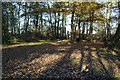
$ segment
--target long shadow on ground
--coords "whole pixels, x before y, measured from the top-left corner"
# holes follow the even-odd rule
[[[115,73],[116,69],[118,72],[119,68],[119,61],[120,57],[117,55],[113,55],[110,51],[106,50],[101,50],[102,44],[86,43],[77,43],[71,44],[65,43],[57,45],[55,45],[48,43],[43,44],[34,46],[30,46],[20,47],[8,49],[3,50],[3,72],[4,76],[2,77],[7,77],[7,78],[11,77],[20,78],[20,77],[24,78],[28,77],[29,78],[79,78],[85,80],[91,80],[110,79],[114,80],[113,76],[115,76],[115,74],[119,75],[119,72]],[[27,65],[23,67],[16,67],[21,65],[23,64]],[[11,74],[14,73],[13,75]],[[12,63],[13,61],[13,65]]]

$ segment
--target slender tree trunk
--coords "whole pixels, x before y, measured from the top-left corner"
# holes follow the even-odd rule
[[[88,26],[89,26],[89,22],[87,20],[86,32],[86,37],[87,39],[89,29]]]
[[[41,25],[39,26],[43,27],[43,17],[42,12],[40,16]],[[40,33],[40,29],[39,27],[39,31]]]
[[[91,42],[92,38],[93,28],[93,19],[91,18],[94,18],[94,11],[92,11],[92,13],[90,15],[90,24],[89,35],[89,39]]]
[[[50,16],[49,22],[50,30],[50,31],[53,36],[53,32],[52,21],[52,15],[50,11],[49,15],[50,13],[49,17]]]
[[[82,32],[82,39],[84,39],[85,31],[85,21],[83,21],[83,25]]]
[[[60,17],[60,13],[58,11],[58,20],[57,24],[58,22],[57,29],[57,40],[59,37],[59,25]]]
[[[36,23],[35,21],[36,32],[38,31],[38,23],[39,15],[36,15]]]
[[[62,21],[61,34],[62,39],[63,38],[65,33],[64,31],[65,25],[65,16],[66,15],[62,14]]]
[[[110,13],[105,15],[108,16],[109,20],[106,20],[106,29],[107,27],[106,33],[106,37],[107,39],[110,38],[111,34],[111,29],[110,31],[111,25],[110,27],[110,22],[111,10],[109,12],[109,6],[112,6],[110,5],[112,4],[108,5],[110,4],[107,4],[107,12],[105,13]]]
[[[111,27],[109,22],[108,24],[107,22],[107,38],[110,38],[111,34],[111,30],[110,27]]]
[[[80,35],[81,32],[80,27],[80,22],[81,24],[80,19],[78,19],[78,32],[79,40],[81,38]]]
[[[18,3],[18,8],[19,6],[18,11],[18,34],[20,34],[20,3]]]
[[[24,11],[25,16],[24,23],[24,30],[25,34],[27,31],[26,27],[26,23],[27,15],[26,16],[27,11],[26,13],[26,7],[25,9],[25,13]],[[27,6],[27,3],[25,3],[25,6]]]
[[[56,16],[56,11],[54,14],[55,18],[54,29],[54,36],[55,40],[57,35],[56,34],[57,31],[56,30],[56,25],[57,21]]]
[[[24,28],[26,28],[25,31],[26,33],[28,30],[29,22],[29,18],[30,16],[27,17],[26,27]]]
[[[74,15],[75,11],[72,12],[71,23],[71,41],[74,41],[74,24],[73,23],[74,19]]]

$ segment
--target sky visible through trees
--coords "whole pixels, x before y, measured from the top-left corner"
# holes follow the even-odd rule
[[[111,10],[111,13],[109,13],[107,12],[107,8],[105,8],[101,11],[105,17],[106,16],[107,18],[109,18],[109,16],[106,16],[106,15],[116,16],[117,17],[116,15],[118,15],[117,9],[116,11],[114,9]],[[67,15],[67,19],[66,20],[67,21],[67,24],[65,26],[66,26],[66,31],[70,31],[70,24],[71,24],[71,20],[70,20],[71,18],[70,17],[71,17],[71,14]],[[21,28],[23,28],[24,25],[24,17],[21,18],[20,21],[21,21]],[[117,26],[117,21],[113,21],[112,26],[113,28]],[[48,15],[48,14],[45,14],[43,13],[43,19],[47,19],[46,15]],[[52,5],[54,2],[52,3],[51,2],[48,2],[49,5]],[[20,11],[20,15],[24,13],[22,10]],[[97,23],[94,23],[94,25],[96,25],[96,27],[98,27]],[[115,2],[113,2],[113,6],[115,6]],[[112,31],[114,34],[115,30]],[[110,6],[108,8],[110,10]],[[16,6],[18,5],[15,3]],[[94,31],[94,33],[97,33]],[[99,2],[102,3],[102,2]],[[62,17],[62,16],[59,16]],[[23,3],[24,4],[24,3]],[[21,8],[22,9],[22,8]],[[46,23],[47,24],[47,23]]]
[[[29,32],[31,33],[31,37],[39,35],[39,39],[43,37],[47,39],[63,39],[68,38],[65,36],[69,35],[71,37],[71,41],[73,37],[74,38],[76,39],[78,36],[82,39],[83,37],[87,39],[88,38],[94,38],[92,37],[93,35],[91,34],[100,35],[97,37],[101,38],[103,38],[99,36],[103,36],[107,38],[110,38],[110,36],[115,34],[116,29],[118,25],[118,16],[119,12],[118,7],[118,2],[104,2],[106,3],[98,2],[100,3],[94,2],[56,2],[52,1],[54,2],[6,2],[2,3],[3,7],[3,40],[5,35],[6,37],[8,34],[14,37],[17,35],[24,40],[22,34],[25,35],[29,34]],[[104,34],[106,35],[101,35],[102,32],[106,33]],[[8,37],[9,41],[11,37]],[[32,34],[33,32],[34,34],[34,35]]]

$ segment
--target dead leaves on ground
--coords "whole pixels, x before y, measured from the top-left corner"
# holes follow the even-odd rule
[[[17,78],[26,77],[36,78],[43,77],[71,77],[78,78],[81,76],[88,76],[92,74],[93,75],[101,75],[106,74],[105,68],[111,76],[120,76],[120,69],[119,67],[120,61],[119,57],[115,57],[117,56],[117,54],[111,51],[109,51],[105,48],[100,48],[102,47],[100,42],[89,43],[79,43],[69,44],[69,42],[65,41],[62,42],[60,41],[56,42],[49,43],[52,44],[47,46],[47,42],[46,45],[38,46],[39,47],[34,46],[26,48],[27,50],[31,49],[31,52],[27,53],[26,54],[27,57],[22,60],[22,58],[21,56],[21,59],[17,59],[9,60],[8,61],[4,63],[3,72],[3,77],[13,77]],[[21,53],[19,52],[15,51],[11,55],[11,59],[16,57],[12,57],[15,54],[19,54]],[[11,51],[7,50],[9,52],[6,52],[4,56],[7,56],[8,53],[13,51]],[[80,67],[81,65],[81,69],[80,71]],[[23,56],[24,57],[24,55],[21,54]],[[8,57],[3,57],[6,58]],[[10,50],[12,50],[11,48]],[[17,50],[19,50],[18,48]],[[99,44],[100,43],[100,46]]]

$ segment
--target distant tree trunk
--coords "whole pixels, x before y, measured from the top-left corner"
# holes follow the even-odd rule
[[[111,34],[110,25],[110,23],[107,23],[107,38],[110,38]]]
[[[80,40],[80,32],[81,34],[80,27],[80,22],[81,24],[80,19],[78,19],[78,35]]]
[[[109,20],[106,20],[106,26],[107,24],[106,28],[107,26],[107,33],[106,31],[107,35],[106,33],[107,36],[106,37],[107,39],[111,37],[111,32],[110,19],[112,14],[112,10],[108,7],[110,6],[111,8],[112,4],[111,3],[109,4],[107,4],[107,13],[110,13],[108,14],[110,15],[106,14],[107,17],[108,15]]]
[[[26,27],[25,32],[29,31],[28,30],[29,23],[30,17],[31,16],[26,17],[28,18],[26,23]]]
[[[74,39],[75,41],[77,37],[76,32],[77,34],[77,26],[75,22],[74,24]]]
[[[92,13],[90,15],[90,24],[89,35],[89,39],[91,42],[92,38],[93,28],[93,19],[92,19],[94,16],[94,11],[92,11]]]
[[[56,16],[56,11],[54,14],[55,18],[54,29],[54,36],[55,40],[57,35],[56,34],[57,31],[56,30],[56,25],[57,21]]]
[[[75,11],[72,11],[71,24],[71,41],[74,41],[74,24],[73,23],[74,19],[74,15]]]
[[[85,21],[83,21],[83,25],[82,32],[82,39],[84,39],[85,31]]]
[[[18,34],[20,34],[20,3],[18,3],[18,8],[19,6],[18,11]]]
[[[92,20],[90,24],[89,35],[89,39],[91,42],[92,38],[93,28],[93,22]]]
[[[53,36],[53,32],[52,21],[52,15],[50,11],[49,15],[50,17],[49,21],[50,31]]]
[[[42,29],[43,25],[43,16],[41,12],[40,19],[41,24],[40,24],[39,28],[39,32],[40,32],[40,25],[41,27]]]
[[[60,13],[58,11],[58,16],[57,27],[57,40],[59,37],[59,25],[60,17]]]
[[[66,16],[67,15],[63,14],[62,23],[62,27],[63,25],[62,29],[63,33],[62,31],[62,38],[66,38],[66,29],[65,24],[66,26]]]
[[[62,23],[61,32],[61,36],[63,39],[65,32],[64,31],[65,25],[64,20],[65,22],[65,16],[66,15],[62,14]]]
[[[26,16],[27,12],[27,9],[25,7],[24,15],[25,13],[24,25],[24,30],[25,34],[27,31],[27,27],[26,23],[27,19],[27,14]],[[27,6],[27,3],[25,3],[25,6]]]
[[[38,30],[38,23],[39,15],[36,15],[35,28],[36,26],[36,33]]]
[[[89,30],[88,25],[89,27],[89,22],[87,20],[86,32],[86,38],[88,36],[88,32]]]

